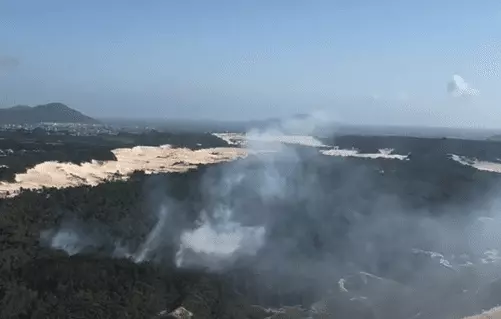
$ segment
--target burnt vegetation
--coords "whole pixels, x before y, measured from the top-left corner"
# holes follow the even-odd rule
[[[43,244],[40,235],[45,230],[56,227],[68,219],[98,226],[110,238],[120,238],[136,246],[142,241],[154,225],[151,212],[157,208],[152,201],[150,191],[153,182],[156,190],[155,198],[169,198],[177,214],[182,214],[187,226],[192,225],[206,204],[201,189],[203,176],[209,172],[217,176],[227,163],[201,167],[183,174],[165,174],[149,177],[137,171],[128,182],[114,181],[94,187],[85,186],[58,190],[26,191],[15,198],[0,199],[0,318],[153,318],[160,312],[182,306],[195,314],[195,318],[265,318],[271,314],[253,304],[276,307],[299,304],[308,307],[325,293],[319,290],[314,274],[305,274],[300,278],[285,265],[274,265],[284,269],[282,277],[272,280],[264,274],[253,272],[253,260],[243,260],[224,273],[211,273],[202,269],[184,270],[176,268],[172,261],[175,247],[166,245],[162,261],[137,264],[126,258],[111,258],[106,251],[109,247],[100,247],[72,256]],[[488,159],[501,157],[501,145],[496,143],[403,138],[341,137],[335,142],[342,147],[356,147],[367,153],[385,147],[395,148],[395,153],[410,152],[416,156],[408,161],[377,159],[340,158],[314,155],[312,149],[297,149],[303,160],[300,171],[314,178],[325,192],[311,194],[310,198],[291,196],[294,200],[275,203],[273,209],[249,197],[245,210],[273,213],[280,209],[301,220],[284,217],[273,224],[267,240],[277,244],[286,235],[296,249],[291,254],[314,260],[324,258],[327,253],[333,253],[341,264],[351,255],[343,248],[353,222],[350,216],[354,211],[367,218],[376,213],[374,203],[385,197],[398,199],[401,210],[433,216],[452,213],[466,214],[468,207],[479,207],[497,189],[501,180],[497,174],[479,171],[450,160],[446,154],[452,153]],[[0,158],[0,163],[8,166],[1,176],[8,180],[16,173],[45,160],[81,162],[91,160],[114,160],[110,149],[127,146],[168,144],[193,148],[227,146],[209,134],[187,135],[152,132],[144,135],[122,134],[114,136],[83,137],[38,135],[16,132],[2,135],[0,149],[12,149],[14,153]],[[329,313],[329,318],[377,318],[366,304],[339,297],[334,302],[335,313]],[[393,257],[390,252],[370,270],[378,275],[403,284],[416,273],[414,268],[398,269],[387,261]],[[473,301],[461,311],[468,314],[500,303],[499,294],[493,294],[501,285],[494,283],[481,295],[490,297]],[[439,292],[428,305],[430,309],[459,289],[451,284]],[[288,182],[307,181],[306,176],[290,175]],[[458,305],[454,304],[427,317],[434,318]],[[374,245],[384,246],[388,240],[399,240],[390,235]],[[315,216],[302,214],[303,210],[315,211]]]

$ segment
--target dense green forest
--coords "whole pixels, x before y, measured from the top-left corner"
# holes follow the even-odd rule
[[[471,314],[499,303],[500,284],[494,281],[477,289],[477,294],[457,295],[470,284],[461,274],[433,270],[425,272],[438,278],[407,296],[403,287],[416,284],[424,273],[423,262],[407,258],[403,251],[411,237],[426,245],[436,236],[431,232],[424,235],[415,218],[454,218],[467,224],[471,210],[489,209],[500,185],[499,175],[464,166],[449,159],[446,153],[453,148],[441,140],[428,148],[427,155],[406,161],[377,159],[339,158],[319,155],[317,150],[306,147],[294,148],[297,157],[280,159],[272,169],[282,179],[284,191],[277,196],[260,196],[255,187],[260,172],[269,172],[268,164],[251,157],[237,162],[205,166],[185,173],[149,175],[136,172],[128,182],[114,181],[94,187],[86,186],[56,190],[26,191],[17,196],[0,200],[0,318],[153,318],[163,310],[171,311],[181,305],[195,314],[195,318],[284,318],[292,315],[274,314],[254,305],[277,307],[299,305],[308,308],[330,291],[337,291],[337,280],[342,276],[341,269],[349,271],[364,270],[385,278],[385,283],[398,281],[394,293],[415,301],[410,304],[381,301],[380,308],[338,292],[331,292],[328,318],[376,318],[375,312],[391,309],[389,318],[400,318],[412,309],[428,309],[428,318],[439,318],[455,309],[459,315]],[[224,184],[225,176],[243,167],[246,171],[242,186],[228,195],[244,221],[247,215],[267,223],[266,245],[257,255],[243,258],[221,273],[203,269],[180,269],[175,266],[176,232],[163,234],[163,247],[151,261],[138,264],[127,258],[114,258],[109,254],[118,239],[136,249],[156,224],[155,213],[160,205],[168,203],[170,212],[178,219],[176,229],[193,227],[201,211],[214,205],[220,199],[209,196]],[[162,133],[147,136],[123,135],[112,137],[78,138],[78,144],[69,136],[61,146],[51,146],[47,141],[57,137],[45,136],[35,144],[59,161],[66,155],[80,161],[123,144],[169,144],[192,147],[225,146],[210,135],[180,137]],[[72,256],[47,244],[41,235],[48,230],[56,229],[68,221],[81,226],[88,234],[101,236],[100,244]],[[378,260],[369,260],[347,248],[365,242],[353,237],[357,229],[381,230],[366,238],[375,248]],[[378,216],[397,210],[404,226],[395,225],[370,228],[379,222]],[[36,150],[24,139],[4,136],[1,148]],[[325,278],[315,265],[325,265],[325,260],[336,262],[330,268],[340,272]],[[388,289],[377,282],[375,296]],[[423,147],[410,145],[409,151]],[[400,258],[400,263],[391,263],[396,258]],[[382,140],[382,147],[390,146]],[[319,314],[314,318],[326,318]]]

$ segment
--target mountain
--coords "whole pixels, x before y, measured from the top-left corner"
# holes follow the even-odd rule
[[[33,124],[42,122],[65,123],[96,124],[100,122],[75,110],[62,103],[50,103],[48,104],[40,105],[32,107],[24,105],[19,105],[8,108],[0,109],[0,124]]]

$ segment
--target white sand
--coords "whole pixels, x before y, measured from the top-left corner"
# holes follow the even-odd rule
[[[171,148],[170,146],[152,147],[139,146],[132,148],[125,148],[112,150],[118,160],[100,162],[96,161],[88,162],[78,165],[70,163],[46,162],[39,164],[23,173],[17,174],[14,183],[0,182],[0,196],[14,196],[22,189],[40,189],[45,186],[60,188],[83,185],[90,185],[94,186],[98,184],[114,178],[127,179],[136,170],[143,171],[147,174],[167,172],[184,172],[200,165],[230,161],[239,158],[245,157],[247,153],[244,149],[236,148],[212,148],[193,151],[185,148]]]
[[[263,133],[257,132],[251,132],[246,134],[236,133],[212,133],[216,136],[227,142],[230,145],[236,145],[245,146],[254,142],[277,143],[292,144],[315,147],[327,147],[317,139],[312,136],[304,135],[285,135],[278,132],[267,132]]]
[[[501,319],[501,307],[495,307],[481,314],[473,316],[471,316],[463,318],[464,319]]]
[[[354,149],[350,150],[335,148],[330,150],[321,150],[320,152],[325,155],[332,156],[350,157],[367,158],[375,159],[380,158],[390,159],[407,160],[409,156],[405,155],[393,154],[392,155],[393,149],[380,149],[378,153],[360,153]]]
[[[223,140],[229,144],[230,145],[241,145],[245,144],[245,134],[235,133],[213,133],[213,135]]]
[[[480,160],[466,158],[466,157],[453,154],[451,154],[451,159],[464,165],[473,167],[477,169],[477,170],[493,172],[497,173],[501,173],[501,163],[492,162],[486,161],[478,161]]]

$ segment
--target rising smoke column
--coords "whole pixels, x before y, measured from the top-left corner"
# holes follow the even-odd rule
[[[290,167],[290,174],[294,174],[300,163],[299,157],[292,148],[282,143],[284,135],[283,131],[299,134],[311,133],[318,126],[317,122],[326,118],[319,117],[306,117],[283,122],[276,126],[260,130],[252,130],[247,133],[246,147],[249,155],[247,159],[227,164],[219,178],[214,178],[208,174],[205,181],[207,192],[207,202],[215,203],[211,209],[202,212],[198,227],[194,229],[183,232],[180,239],[180,247],[176,257],[176,264],[180,267],[195,264],[217,268],[227,264],[242,256],[253,256],[265,245],[267,230],[271,216],[264,216],[259,210],[272,202],[280,199],[284,200],[288,195],[287,176],[278,168],[285,163]],[[309,142],[314,146],[324,145],[313,138],[309,138]],[[254,212],[247,209],[250,205],[256,205]],[[187,256],[195,257],[188,261]]]
[[[182,230],[186,225],[179,221],[179,217],[182,213],[173,208],[173,201],[154,204],[154,224],[142,243],[135,249],[131,249],[119,239],[109,239],[93,238],[92,242],[83,238],[79,227],[62,228],[51,232],[52,248],[64,249],[70,254],[75,254],[86,248],[98,247],[113,242],[115,248],[112,255],[119,258],[126,257],[138,263],[149,261],[161,255],[164,244],[173,241],[179,245],[174,262],[180,267],[191,265],[209,267],[215,269],[221,268],[242,256],[253,256],[264,246],[268,227],[273,216],[264,216],[262,209],[277,200],[286,200],[290,193],[286,180],[299,172],[301,161],[293,147],[285,145],[285,143],[301,143],[315,147],[324,146],[321,142],[310,136],[304,136],[318,127],[318,123],[325,124],[327,118],[316,113],[314,115],[291,119],[261,130],[252,130],[248,132],[246,146],[249,157],[243,160],[228,163],[221,168],[221,173],[218,177],[208,174],[204,178],[202,189],[206,206],[201,212],[196,227]],[[165,193],[159,192],[160,185],[150,185],[148,193],[151,200],[165,197]],[[295,134],[291,142],[289,136],[285,136],[284,131],[290,134]],[[284,162],[290,167],[288,171],[283,170]],[[249,210],[252,205],[255,209]]]
[[[40,239],[42,244],[58,250],[63,250],[69,255],[75,255],[83,252],[87,250],[95,250],[107,245],[112,241],[109,231],[102,225],[95,223],[88,223],[75,219],[65,219],[59,227],[47,230],[41,232]]]
[[[140,263],[149,259],[151,253],[155,251],[159,246],[162,240],[162,234],[165,230],[168,216],[168,211],[166,206],[162,206],[158,212],[158,220],[153,228],[147,236],[145,242],[141,244],[137,251],[131,256],[136,263]]]

